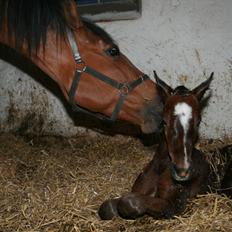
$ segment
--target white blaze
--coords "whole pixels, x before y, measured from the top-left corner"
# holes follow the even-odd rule
[[[189,122],[192,117],[192,107],[190,106],[186,103],[182,102],[183,103],[178,103],[175,107],[174,111],[174,115],[178,117],[181,124],[183,128],[184,132],[183,141],[184,146],[184,150],[185,158],[184,156],[185,164],[185,168],[188,168],[189,166],[189,164],[187,158],[186,140],[186,137],[189,126]]]

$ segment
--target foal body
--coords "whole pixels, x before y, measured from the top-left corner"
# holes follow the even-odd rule
[[[210,170],[209,165],[205,159],[203,154],[197,149],[193,149],[192,172],[190,179],[187,181],[177,181],[173,178],[171,173],[172,167],[167,148],[167,144],[164,143],[159,146],[156,153],[151,161],[147,165],[137,178],[132,188],[131,193],[128,193],[119,198],[107,200],[100,206],[99,215],[102,219],[107,220],[111,219],[115,216],[120,216],[126,219],[133,219],[147,214],[155,218],[167,218],[180,213],[184,210],[188,199],[195,197],[198,194],[206,191],[207,183],[207,178]]]
[[[160,86],[164,100],[164,107],[163,118],[165,126],[161,137],[161,141],[153,158],[148,164],[143,171],[137,178],[132,188],[131,192],[126,194],[119,198],[111,199],[104,202],[100,207],[98,212],[101,219],[109,220],[116,216],[120,216],[126,219],[133,219],[148,214],[155,218],[166,217],[170,217],[183,211],[184,210],[188,199],[194,197],[198,194],[206,190],[209,171],[209,165],[200,151],[194,148],[197,137],[198,128],[200,120],[200,106],[199,102],[207,89],[212,79],[212,75],[208,80],[191,91],[182,86],[173,90],[156,76],[156,83]]]

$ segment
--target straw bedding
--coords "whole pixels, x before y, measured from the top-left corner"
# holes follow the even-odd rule
[[[87,231],[94,232],[123,231],[127,232],[176,231],[232,231],[232,200],[215,193],[201,195],[189,202],[187,209],[183,214],[169,220],[155,220],[147,216],[133,221],[116,218],[112,221],[101,221],[97,214],[97,210],[102,201],[110,197],[116,197],[129,190],[137,176],[147,162],[151,159],[155,149],[154,146],[146,147],[137,139],[128,137],[118,136],[113,137],[101,136],[97,137],[81,136],[74,138],[44,137],[22,137],[3,133],[0,138],[0,232],[28,231],[33,232],[37,231],[56,232],[82,232]],[[221,148],[231,143],[229,139],[226,142],[207,140],[202,142],[197,146],[205,152],[211,164],[213,176],[212,191],[219,186],[219,182],[223,175],[228,155],[224,155]]]

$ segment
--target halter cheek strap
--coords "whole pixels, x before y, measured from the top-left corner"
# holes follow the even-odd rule
[[[85,113],[92,116],[111,122],[115,121],[122,107],[127,95],[135,88],[150,77],[144,74],[137,79],[131,82],[127,83],[123,83],[116,81],[88,66],[83,66],[85,67],[81,70],[77,69],[70,89],[68,95],[70,104],[71,104],[74,111],[79,112]],[[78,89],[78,87],[82,73],[87,73],[91,75],[101,81],[119,90],[120,95],[115,107],[110,118],[98,113],[93,112],[82,107],[77,105],[75,101],[75,96]],[[83,63],[73,33],[70,31],[67,32],[69,42],[75,60],[77,64]]]

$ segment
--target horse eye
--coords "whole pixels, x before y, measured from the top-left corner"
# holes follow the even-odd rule
[[[120,52],[118,47],[117,46],[113,46],[115,47],[112,47],[106,50],[106,54],[113,57],[121,55],[120,54]]]

